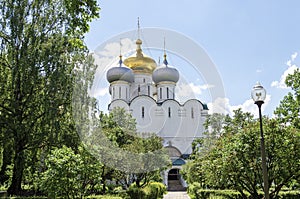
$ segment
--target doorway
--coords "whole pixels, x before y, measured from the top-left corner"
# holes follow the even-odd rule
[[[182,186],[180,179],[181,179],[181,176],[179,170],[180,172],[180,169],[175,168],[171,169],[168,173],[168,190],[171,191],[182,191],[186,190],[186,188]]]

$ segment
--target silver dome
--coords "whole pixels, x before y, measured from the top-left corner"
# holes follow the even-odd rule
[[[131,83],[134,81],[134,76],[132,70],[126,67],[114,67],[110,69],[109,69],[107,73],[107,79],[110,84],[111,82],[121,80]]]
[[[153,80],[156,84],[163,81],[167,81],[174,82],[174,83],[178,82],[179,78],[179,72],[175,68],[167,66],[163,66],[158,68],[153,71],[152,78]]]

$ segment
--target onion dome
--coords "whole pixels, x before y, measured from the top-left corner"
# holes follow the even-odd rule
[[[162,66],[158,68],[153,71],[152,78],[153,80],[156,84],[160,82],[167,81],[177,83],[179,79],[179,73],[176,68],[170,67],[169,68],[168,63],[166,58],[166,54],[164,54],[164,62],[163,62],[165,66]]]
[[[133,70],[133,72],[138,73],[150,73],[150,75],[157,66],[156,61],[151,58],[144,55],[141,48],[142,41],[139,39],[137,39],[136,44],[137,44],[136,55],[135,57],[130,57],[124,60],[124,64]]]
[[[126,67],[122,67],[122,57],[120,54],[120,60],[119,62],[120,66],[118,67],[114,67],[108,70],[107,75],[107,79],[109,83],[120,80],[125,81],[131,83],[134,81],[134,76],[132,70]]]

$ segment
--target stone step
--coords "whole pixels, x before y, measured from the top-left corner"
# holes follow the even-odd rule
[[[168,183],[168,190],[171,191],[185,191],[186,189],[187,188],[183,187],[179,180],[169,180]]]

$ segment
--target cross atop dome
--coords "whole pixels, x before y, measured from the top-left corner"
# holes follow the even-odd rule
[[[164,60],[163,62],[167,68],[168,64],[166,52],[166,47],[165,36],[164,38]]]
[[[140,26],[139,17],[138,20],[138,38],[136,41],[136,46],[137,44],[136,51],[136,55],[128,58],[124,60],[124,64],[133,70],[134,73],[142,73],[151,74],[153,71],[157,66],[156,61],[151,58],[143,54],[141,44],[142,46],[142,41],[140,38]]]

